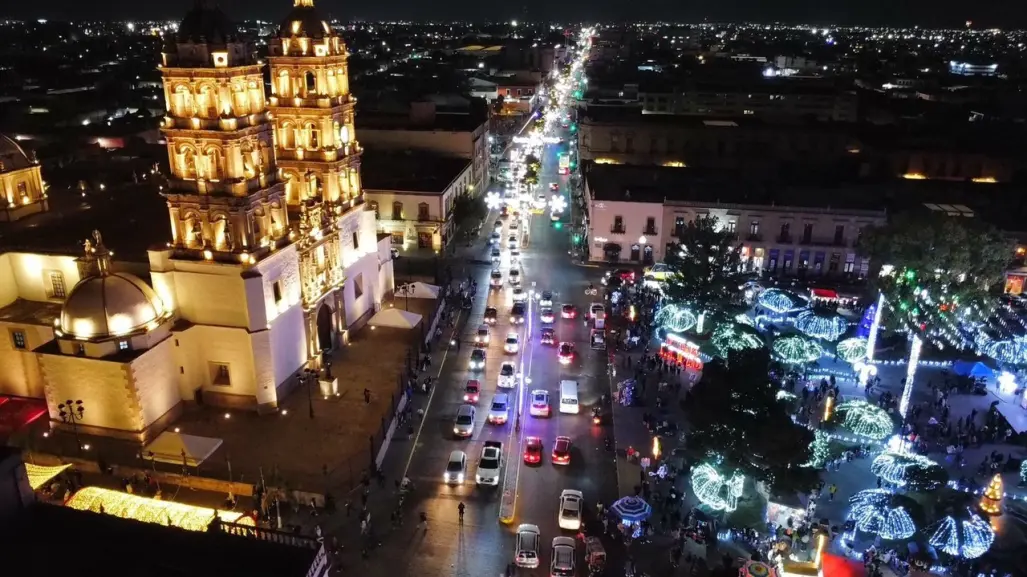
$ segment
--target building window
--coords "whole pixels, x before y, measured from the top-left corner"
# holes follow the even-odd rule
[[[355,277],[354,282],[354,299],[358,299],[363,296],[364,292],[363,283],[364,285],[363,273],[360,273]]]
[[[17,185],[17,193],[19,197],[23,197],[27,196],[27,182],[19,182]]]
[[[398,201],[393,203],[392,210],[392,220],[404,220],[403,209],[403,203]]]
[[[358,232],[353,232],[352,235],[352,242],[354,250],[359,250],[359,237],[357,233]]]
[[[368,203],[369,209],[374,211],[376,220],[380,219],[379,206],[378,201],[372,201]]]
[[[218,386],[231,386],[231,381],[229,365],[224,363],[211,362],[210,364],[211,378],[211,384]]]
[[[119,351],[125,351],[129,349],[129,343],[127,340],[123,340],[118,342],[118,347]]]
[[[813,224],[811,223],[804,224],[802,240],[803,243],[810,243],[812,235],[813,229]]]
[[[86,352],[84,344],[80,343],[78,343],[76,353],[80,356],[84,356]]]
[[[623,217],[618,215],[614,217],[614,221],[612,229],[612,232],[617,233],[624,233],[624,226]]]
[[[750,236],[755,237],[759,235],[760,223],[756,220],[750,222],[750,233],[749,231]]]
[[[736,233],[736,228],[737,222],[733,220],[732,221],[728,221],[727,226],[728,232],[732,233]]]
[[[645,226],[644,233],[649,235],[653,235],[657,234],[655,224],[655,217],[647,217]]]
[[[846,259],[844,266],[843,272],[847,274],[853,273],[854,269],[855,253],[848,253]]]
[[[283,299],[283,295],[281,285],[281,281],[274,281],[272,285],[273,295],[274,301],[276,305],[280,304]]]
[[[19,350],[23,350],[27,349],[27,345],[26,336],[25,332],[21,330],[15,330],[11,331],[11,335],[12,343],[14,348]]]
[[[844,243],[844,225],[836,225],[834,235],[834,242],[836,245],[840,245]]]
[[[426,221],[430,220],[430,216],[429,205],[426,203],[419,203],[418,208],[418,221]]]
[[[66,287],[63,275],[63,273],[56,271],[52,271],[48,273],[49,287],[49,294],[50,298],[57,298],[64,299],[66,296]]]
[[[676,217],[675,219],[674,232],[673,236],[680,238],[684,233],[685,225],[685,221],[684,217]]]

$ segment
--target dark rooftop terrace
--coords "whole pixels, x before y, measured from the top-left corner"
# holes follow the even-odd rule
[[[364,188],[368,190],[382,190],[432,194],[441,194],[471,164],[470,160],[414,150],[400,151],[373,150],[369,147],[363,151],[361,159],[361,169]]]

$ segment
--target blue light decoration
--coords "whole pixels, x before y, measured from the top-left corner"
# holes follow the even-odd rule
[[[814,440],[810,447],[811,449],[811,455],[809,460],[800,467],[820,469],[825,466],[830,457],[830,442],[831,438],[829,434],[822,430],[818,429],[814,431]],[[778,398],[780,401],[781,396],[779,391]]]
[[[867,346],[868,342],[866,338],[858,337],[841,340],[836,346],[836,351],[839,358],[848,363],[853,363],[865,359],[867,352]]]
[[[736,472],[729,477],[723,475],[710,464],[704,463],[696,467],[692,474],[692,487],[694,492],[699,500],[714,510],[730,512],[735,510],[739,499],[743,493],[745,477]]]
[[[795,324],[796,329],[810,337],[817,338],[829,341],[837,341],[848,329],[848,322],[840,316],[835,314],[827,315],[823,315],[813,311],[808,310],[802,312],[796,317]]]
[[[872,331],[876,314],[878,304],[876,302],[868,306],[864,313],[856,331],[856,337],[868,338]]]
[[[889,451],[877,456],[871,464],[871,473],[887,481],[900,487],[905,486],[909,481],[909,476],[914,469],[925,469],[939,466],[936,462],[926,457],[911,453],[897,453]]]
[[[772,348],[774,355],[783,362],[789,364],[801,364],[813,362],[819,359],[824,353],[823,348],[815,342],[805,337],[797,336],[787,336],[774,341]]]
[[[949,555],[966,559],[975,559],[985,554],[990,548],[994,541],[995,535],[990,525],[980,517],[968,509],[969,518],[957,520],[951,516],[943,518],[930,527],[927,532],[932,535],[928,540],[929,544]]]
[[[656,323],[660,326],[671,332],[679,333],[688,331],[696,325],[698,318],[689,308],[673,304],[669,304],[662,307],[655,317]]]
[[[1023,337],[1013,338],[1015,339],[991,341],[984,346],[982,351],[985,355],[1003,363],[1015,365],[1027,365],[1027,338]]]
[[[853,400],[838,404],[834,414],[845,417],[841,426],[857,435],[879,441],[891,435],[895,427],[892,417],[881,407],[863,400]]]
[[[1021,463],[1019,474],[1021,482],[1027,484],[1027,459],[1024,459]]]
[[[758,294],[756,301],[759,306],[771,312],[779,315],[783,315],[804,310],[809,306],[808,300],[794,293],[780,289],[774,288],[770,288]]]
[[[761,349],[764,345],[763,340],[757,335],[753,333],[751,328],[746,328],[746,325],[737,325],[728,323],[718,326],[714,331],[711,339],[711,343],[721,357],[727,357],[730,351],[751,350]]]
[[[899,540],[911,538],[916,531],[916,526],[909,514],[903,506],[894,506],[895,495],[888,491],[879,489],[873,489],[860,492],[850,498],[851,508],[846,520],[853,520],[857,531],[877,535],[886,540]]]

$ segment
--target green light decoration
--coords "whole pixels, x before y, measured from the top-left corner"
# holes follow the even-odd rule
[[[911,453],[885,452],[875,458],[871,465],[871,473],[894,485],[914,490],[935,490],[948,481],[943,469],[940,477],[935,477],[937,469],[941,469],[940,465],[927,457]]]
[[[1021,463],[1019,475],[1022,483],[1027,483],[1027,459],[1024,459]]]
[[[717,511],[734,511],[743,492],[745,479],[743,475],[736,472],[729,477],[724,476],[711,465],[704,463],[695,468],[692,474],[692,487],[698,499],[704,504]]]
[[[655,317],[656,323],[669,331],[679,333],[688,331],[696,325],[698,321],[697,316],[690,309],[678,305],[670,304],[661,308]]]
[[[801,467],[820,469],[825,467],[830,458],[830,438],[829,434],[821,430],[816,430],[814,433],[815,437],[813,442],[810,447],[811,451],[810,460]]]
[[[855,434],[875,440],[881,440],[891,435],[895,427],[892,417],[882,408],[863,400],[854,400],[841,403],[835,408],[835,414],[845,417],[841,426]]]
[[[730,351],[753,350],[762,348],[764,344],[761,338],[745,325],[725,324],[717,327],[714,332],[711,343],[721,357],[727,357]]]
[[[866,357],[868,343],[867,339],[858,337],[844,339],[837,344],[836,349],[839,358],[848,363],[853,363],[857,361],[862,360]]]
[[[823,348],[817,343],[807,338],[798,336],[787,336],[775,340],[772,346],[772,350],[775,356],[784,363],[791,364],[801,364],[814,362],[820,358],[824,353]]]

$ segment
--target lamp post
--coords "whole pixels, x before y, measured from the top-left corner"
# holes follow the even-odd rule
[[[313,384],[317,379],[318,371],[309,368],[304,370],[302,378],[306,381],[306,385],[308,396],[308,404],[309,418],[314,420],[314,410],[312,398],[312,393],[311,389]]]
[[[85,408],[82,400],[67,400],[63,403],[58,405],[59,415],[63,423],[71,425],[75,439],[78,453],[81,455],[82,447],[78,433],[77,426],[82,419],[84,414]]]

